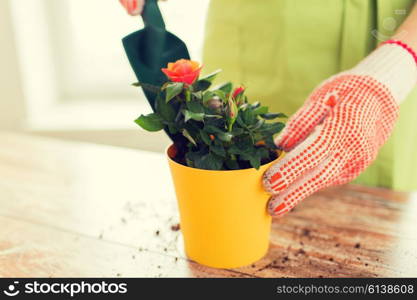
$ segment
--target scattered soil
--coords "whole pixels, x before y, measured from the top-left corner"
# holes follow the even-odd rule
[[[302,230],[302,235],[308,237],[310,236],[311,230],[305,228],[305,229]]]
[[[178,223],[179,224],[172,225],[171,228],[172,231],[179,231],[180,229],[180,224]]]
[[[306,253],[304,249],[300,248],[295,254],[296,255],[300,255],[298,254],[302,255],[306,255]]]

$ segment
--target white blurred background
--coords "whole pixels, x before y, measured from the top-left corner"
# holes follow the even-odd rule
[[[134,124],[133,120],[142,113],[150,112],[147,102],[139,89],[129,86],[136,80],[125,56],[121,41],[124,36],[143,27],[140,17],[129,17],[117,0],[0,0],[0,130],[21,131],[34,134],[157,151],[162,151],[169,141],[163,134],[147,133]],[[159,3],[168,29],[186,42],[193,60],[201,60],[205,19],[209,0],[170,0]]]

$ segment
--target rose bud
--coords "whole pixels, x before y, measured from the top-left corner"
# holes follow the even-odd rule
[[[228,126],[228,130],[231,131],[233,125],[236,120],[238,113],[238,108],[236,104],[233,100],[234,99],[229,98],[227,105],[227,116]]]
[[[243,94],[245,90],[246,89],[242,86],[238,86],[240,87],[235,88],[233,92],[232,97],[235,101],[237,105],[238,106],[242,106],[240,105],[244,104],[243,98]]]
[[[229,99],[228,102],[228,117],[231,118],[235,118],[237,117],[238,109],[235,102],[231,99]]]
[[[238,86],[240,87],[235,88],[232,95],[232,98],[235,99],[245,91],[245,88],[242,86]]]
[[[161,68],[162,72],[173,82],[181,82],[185,83],[189,85],[193,84],[198,78],[200,74],[201,68],[202,68],[198,62],[184,59],[180,59],[173,63],[168,63],[167,68]]]
[[[214,97],[207,101],[207,106],[212,109],[216,111],[220,109],[221,108],[223,104],[219,97]]]

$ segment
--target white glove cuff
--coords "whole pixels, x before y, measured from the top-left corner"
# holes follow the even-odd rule
[[[400,104],[407,96],[417,83],[417,65],[412,55],[406,50],[399,45],[391,44],[384,44],[374,51],[357,65],[355,68],[342,73],[365,76],[369,76],[384,84],[391,92],[397,103]]]

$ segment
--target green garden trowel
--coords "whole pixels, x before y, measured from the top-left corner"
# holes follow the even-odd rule
[[[147,0],[142,15],[145,27],[127,36],[122,40],[127,56],[136,76],[140,83],[144,84],[149,84],[155,86],[160,86],[167,81],[166,75],[162,73],[161,69],[167,66],[168,62],[174,62],[180,58],[189,59],[189,54],[185,43],[177,37],[165,29],[165,24],[156,0]],[[144,92],[151,107],[155,112],[155,102],[157,93],[144,88]]]

